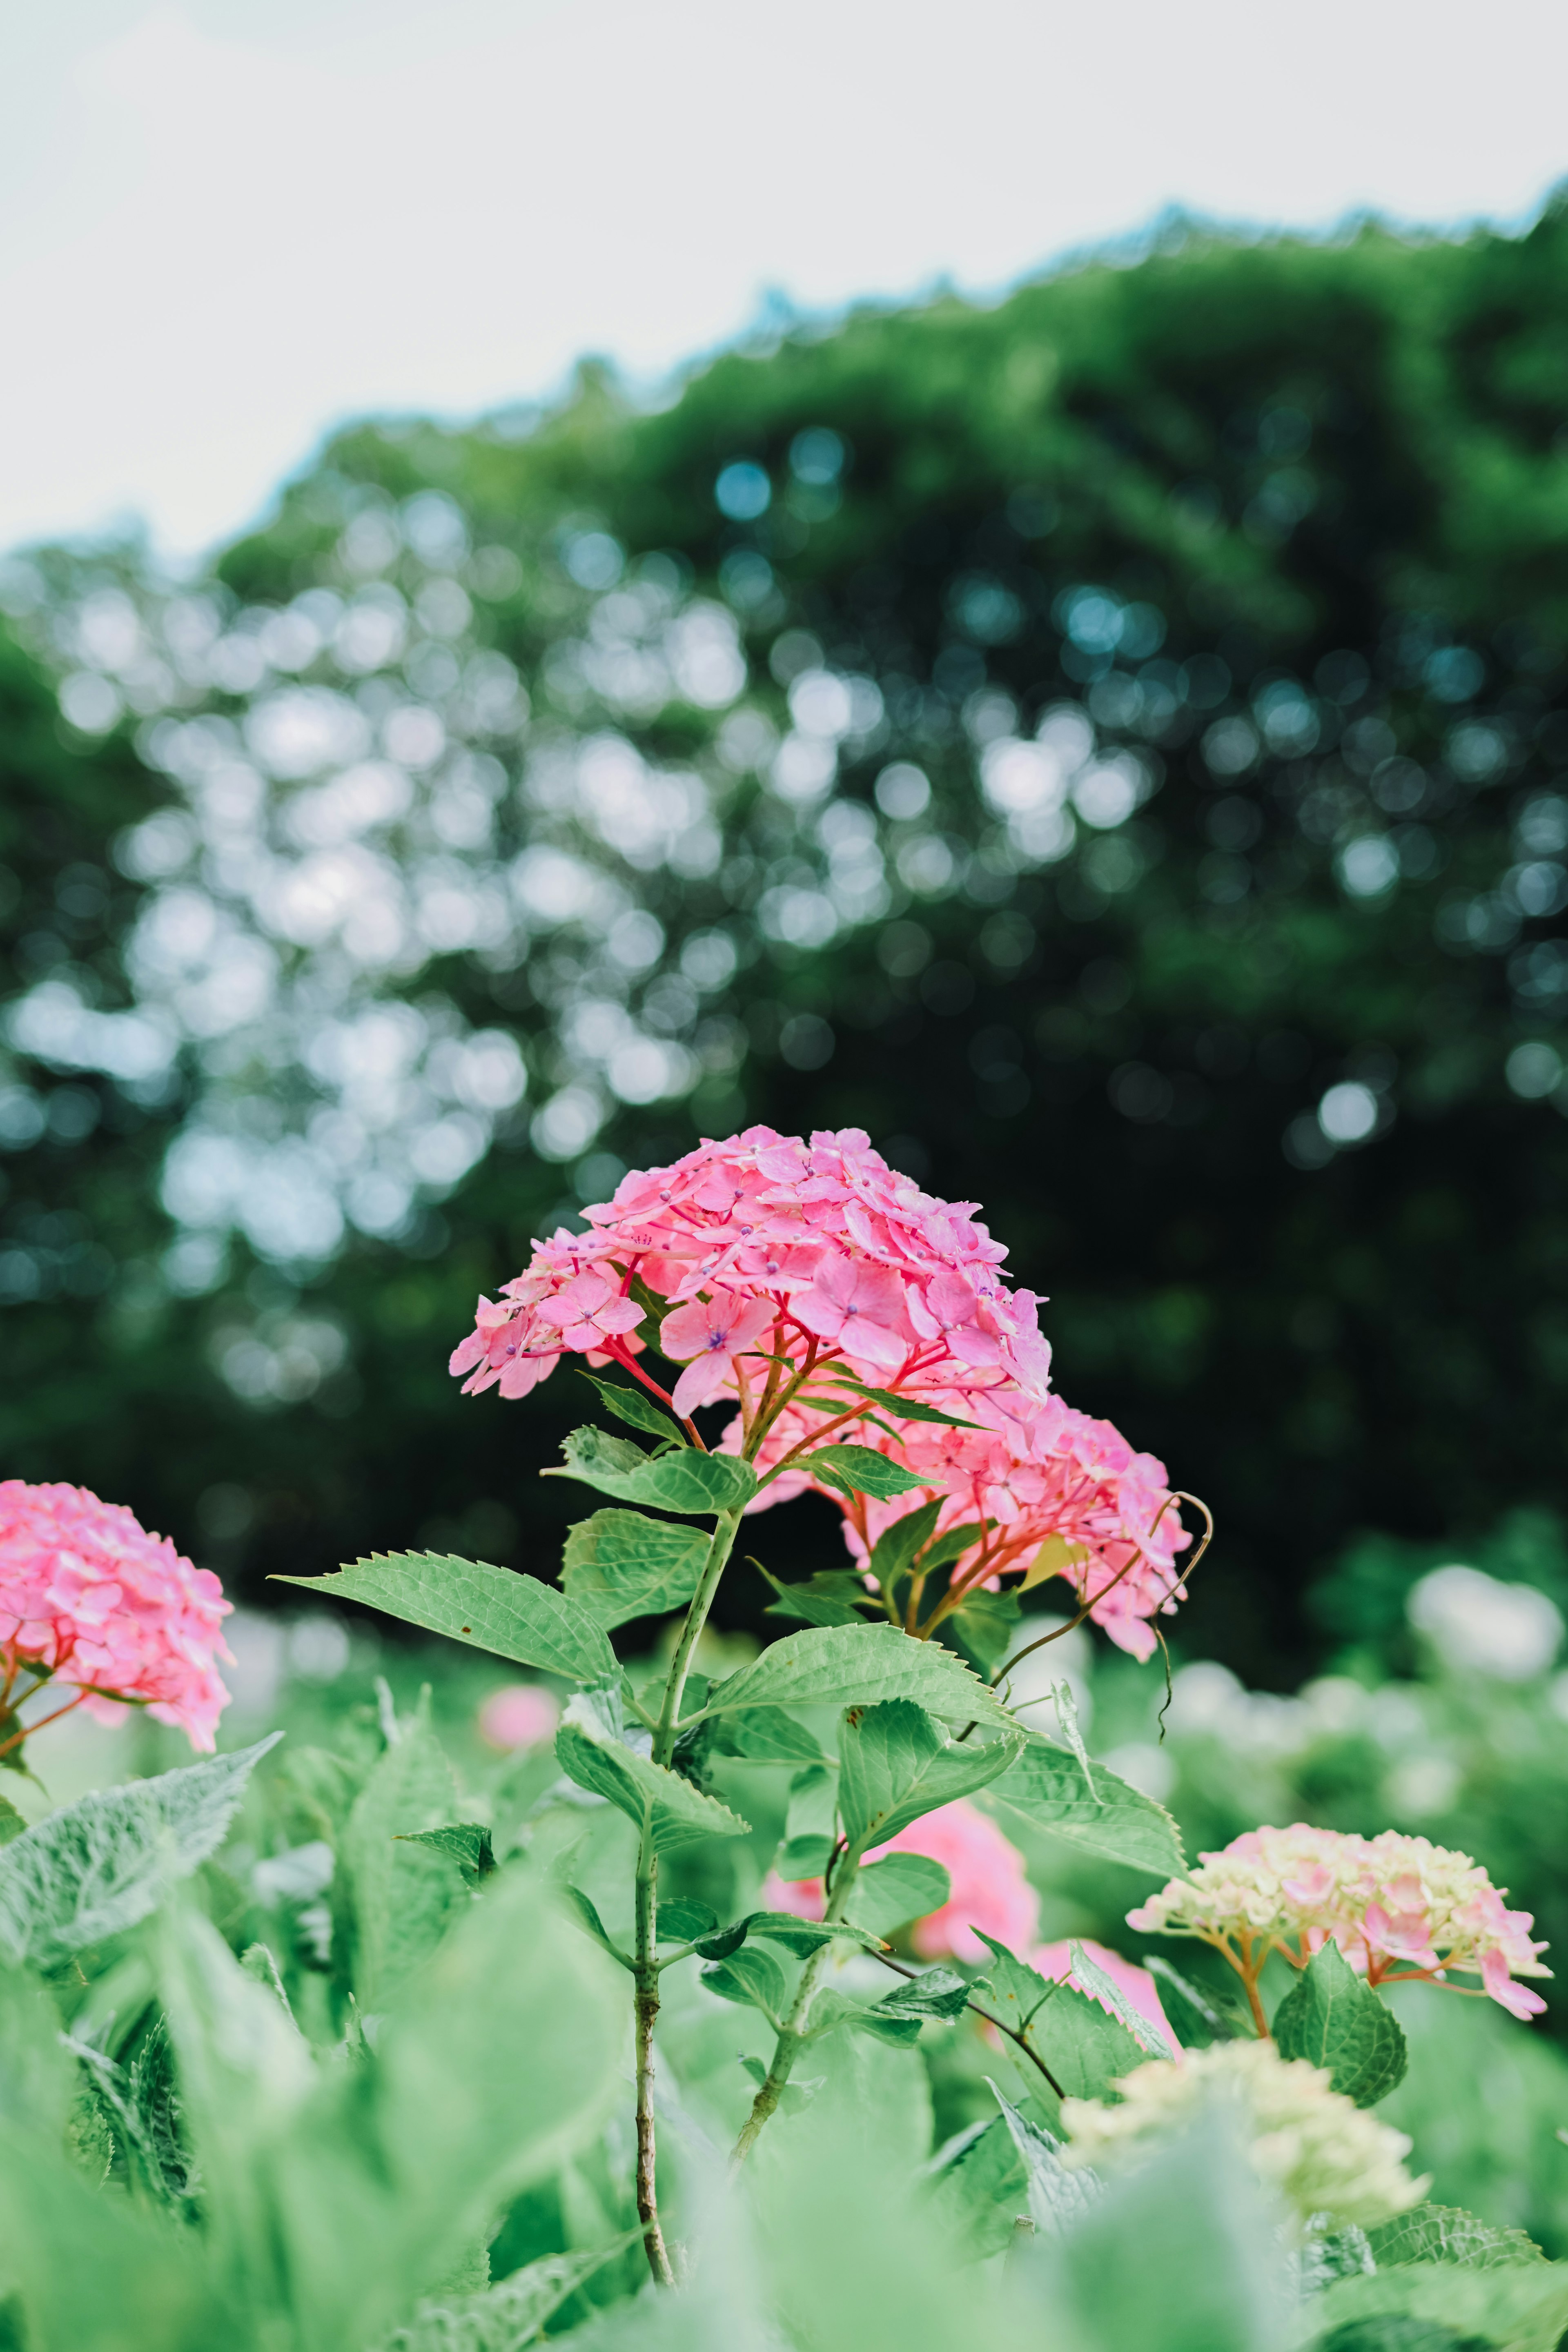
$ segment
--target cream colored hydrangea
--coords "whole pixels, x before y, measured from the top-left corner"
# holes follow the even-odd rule
[[[1373,2225],[1418,2203],[1431,2183],[1412,2179],[1403,2164],[1412,2144],[1406,2136],[1378,2121],[1330,2087],[1330,2074],[1303,2060],[1283,2060],[1270,2041],[1237,2041],[1187,2053],[1180,2062],[1151,2061],[1116,2084],[1121,2104],[1068,2098],[1062,2102],[1065,2165],[1110,2172],[1148,2151],[1152,2142],[1189,2124],[1211,2103],[1233,2107],[1258,2176],[1277,2189],[1302,2222],[1324,2213],[1340,2224]]]

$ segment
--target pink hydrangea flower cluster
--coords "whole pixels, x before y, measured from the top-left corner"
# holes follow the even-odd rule
[[[910,1934],[913,1948],[927,1959],[954,1958],[973,1965],[989,1958],[976,1928],[1020,1954],[1031,1943],[1037,1927],[1038,1897],[1026,1878],[1024,1858],[990,1818],[962,1799],[927,1814],[865,1857],[868,1864],[894,1851],[921,1854],[938,1862],[948,1871],[952,1889],[946,1904],[916,1922]],[[825,1895],[821,1880],[786,1882],[771,1874],[762,1895],[762,1904],[816,1920],[824,1915]]]
[[[747,1431],[784,1402],[786,1386],[820,1365],[845,1368],[869,1384],[922,1396],[940,1387],[969,1394],[1004,1384],[1043,1397],[1050,1361],[1030,1292],[1009,1290],[997,1270],[1005,1254],[965,1205],[937,1201],[888,1165],[860,1129],[815,1133],[808,1143],[758,1126],[723,1142],[706,1142],[667,1168],[626,1175],[609,1203],[586,1208],[587,1234],[556,1233],[495,1300],[480,1299],[475,1328],[450,1359],[468,1393],[497,1386],[504,1397],[524,1396],[570,1351],[619,1362],[644,1379],[635,1355],[647,1339],[683,1366],[671,1400],[681,1415],[719,1398],[738,1399]],[[655,1328],[633,1288],[666,1307]]]
[[[1111,1424],[1078,1412],[1054,1395],[997,1386],[966,1397],[956,1391],[927,1400],[979,1426],[964,1429],[881,1414],[839,1433],[883,1452],[923,1479],[923,1487],[885,1500],[819,1487],[843,1512],[847,1548],[864,1563],[886,1528],[931,1500],[942,1498],[932,1544],[959,1526],[975,1528],[975,1539],[951,1568],[942,1613],[973,1589],[997,1590],[1002,1577],[1022,1572],[1026,1587],[1060,1575],[1118,1646],[1144,1661],[1156,1645],[1150,1620],[1186,1598],[1177,1561],[1193,1538],[1183,1524],[1163,1463],[1134,1450]],[[764,1468],[791,1453],[803,1431],[787,1414],[764,1441],[757,1459]],[[759,1506],[787,1498],[814,1483],[803,1465],[786,1472],[758,1498]]]
[[[71,1702],[109,1721],[116,1719],[115,1699],[144,1702],[154,1717],[184,1728],[197,1749],[212,1750],[217,1719],[229,1696],[216,1673],[218,1660],[231,1660],[220,1631],[230,1608],[216,1577],[179,1555],[170,1540],[145,1532],[131,1511],[67,1484],[34,1486],[16,1479],[0,1482],[0,1664],[5,1668],[4,1704],[13,1708],[26,1694],[18,1677],[39,1669],[79,1696]]]
[[[1502,1895],[1469,1856],[1435,1845],[1426,1839],[1388,1831],[1373,1839],[1300,1824],[1247,1832],[1219,1852],[1205,1854],[1187,1880],[1174,1880],[1127,1918],[1135,1930],[1196,1937],[1221,1950],[1251,1988],[1269,1951],[1278,1950],[1299,1968],[1331,1937],[1371,1984],[1415,1979],[1443,1981],[1455,1970],[1479,1975],[1482,1990],[1521,2020],[1544,2011],[1544,2001],[1515,1978],[1552,1976],[1537,1957],[1546,1947],[1531,1939],[1531,1915],[1507,1910]]]

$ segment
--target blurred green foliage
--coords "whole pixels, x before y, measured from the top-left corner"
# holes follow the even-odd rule
[[[534,733],[485,738],[506,776],[551,741],[615,731],[649,762],[704,778],[723,842],[706,870],[594,851],[663,929],[665,959],[633,992],[641,1020],[692,935],[729,930],[738,969],[706,1014],[659,999],[693,1059],[694,1091],[606,1108],[591,1149],[541,1157],[538,1123],[500,1121],[489,1154],[394,1236],[291,1260],[239,1240],[206,1270],[171,1257],[149,1182],[159,1148],[225,1084],[216,1048],[186,1047],[161,1096],[14,1052],[16,1087],[52,1118],[37,1142],[8,1129],[0,1272],[13,1266],[2,1427],[11,1467],[98,1486],[242,1580],[414,1541],[549,1568],[558,1507],[517,1470],[574,1411],[563,1376],[523,1408],[459,1403],[442,1366],[478,1292],[517,1270],[531,1231],[637,1162],[758,1117],[787,1129],[861,1124],[941,1193],[978,1200],[1047,1307],[1064,1394],[1115,1421],[1216,1507],[1222,1532],[1186,1613],[1195,1646],[1283,1687],[1331,1641],[1381,1638],[1376,1574],[1362,1571],[1307,1616],[1302,1586],[1356,1528],[1460,1544],[1512,1506],[1561,1506],[1568,1331],[1559,1045],[1563,1010],[1568,475],[1562,377],[1568,211],[1516,239],[1406,240],[1370,226],[1340,245],[1245,244],[1180,229],[1134,267],[1085,266],[982,310],[956,301],[796,328],[711,363],[653,414],[589,368],[559,412],[458,431],[414,422],[338,436],[260,530],[224,553],[207,592],[235,642],[321,590],[354,594],[352,533],[392,532],[378,577],[424,596],[420,532],[449,505],[467,533],[465,647],[504,656],[528,688]],[[115,850],[162,787],[131,755],[129,727],[156,763],[158,709],[197,707],[247,723],[252,687],[147,688],[119,732],[53,719],[47,677],[16,650],[5,667],[8,865],[26,893],[5,920],[18,992],[65,967],[124,1002],[112,941],[126,918]],[[838,740],[835,798],[793,800],[730,752],[714,707],[679,690],[634,708],[593,681],[616,584],[723,600],[748,666],[742,709],[786,730],[789,683],[806,673],[876,686],[881,715]],[[523,1044],[540,1092],[572,1079],[566,1001],[592,961],[568,926],[546,951],[431,951],[397,992]],[[1102,761],[1146,795],[1120,813],[1079,791],[1077,837],[1051,847],[978,772],[1062,705],[1088,718]],[[125,551],[41,553],[12,603],[20,638],[93,677],[73,616],[93,593],[151,593]],[[768,892],[815,892],[874,834],[889,880],[827,939],[782,935]],[[830,1525],[805,1510],[773,1569],[832,1563]],[[508,852],[579,821],[505,800]],[[1372,1135],[1334,1149],[1313,1108],[1335,1087]],[[255,1086],[289,1111],[310,1088],[261,1054]],[[914,817],[879,778],[918,765],[931,798]],[[243,1402],[222,1366],[251,1360],[282,1384]]]

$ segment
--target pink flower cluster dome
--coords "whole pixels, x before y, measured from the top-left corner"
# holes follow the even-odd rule
[[[229,1696],[217,1675],[217,1661],[231,1659],[221,1637],[222,1620],[231,1611],[216,1577],[179,1555],[170,1540],[145,1532],[131,1511],[66,1484],[34,1486],[16,1479],[0,1482],[0,1659],[5,1664],[6,1703],[16,1705],[17,1674],[42,1666],[61,1685],[77,1689],[89,1711],[112,1722],[115,1698],[146,1703],[155,1718],[183,1727],[197,1749],[212,1750],[217,1719]]]
[[[626,1176],[610,1203],[584,1209],[590,1231],[541,1242],[522,1274],[479,1306],[476,1327],[450,1359],[468,1393],[498,1386],[504,1397],[524,1396],[571,1350],[627,1365],[645,1339],[685,1366],[672,1395],[680,1414],[721,1397],[738,1399],[748,1430],[763,1403],[771,1358],[845,1368],[869,1384],[922,1396],[940,1387],[968,1394],[1005,1384],[1043,1397],[1050,1362],[1032,1293],[1009,1290],[997,1270],[1005,1254],[965,1205],[937,1201],[887,1164],[860,1129],[815,1133],[808,1143],[759,1125],[724,1142],[706,1142],[667,1168]],[[633,1288],[668,1307],[655,1329]],[[844,1401],[818,1410],[837,1417]]]
[[[976,1928],[1021,1955],[1035,1937],[1039,1901],[1026,1876],[1024,1859],[994,1822],[966,1801],[958,1800],[926,1815],[865,1856],[868,1864],[893,1851],[918,1853],[939,1862],[948,1872],[952,1888],[946,1904],[916,1922],[910,1935],[914,1949],[927,1959],[954,1958],[973,1965],[990,1958]],[[817,1920],[824,1915],[824,1889],[821,1880],[786,1882],[771,1874],[761,1898],[763,1905]]]
[[[956,1391],[927,1400],[979,1426],[964,1429],[903,1419],[889,1412],[838,1433],[885,1453],[926,1482],[887,1501],[818,1486],[843,1512],[847,1548],[864,1564],[883,1532],[915,1508],[942,1497],[932,1545],[958,1528],[973,1529],[973,1539],[952,1566],[949,1592],[997,1588],[1002,1577],[1022,1572],[1028,1586],[1059,1575],[1117,1644],[1142,1661],[1156,1646],[1150,1620],[1186,1597],[1176,1561],[1193,1538],[1183,1526],[1163,1464],[1136,1452],[1111,1424],[1076,1411],[1054,1395],[1001,1385],[967,1396]],[[757,1459],[763,1469],[793,1452],[805,1428],[787,1413],[764,1440]],[[759,1508],[813,1485],[804,1465],[786,1471],[758,1497]]]
[[[1300,1824],[1247,1832],[1219,1852],[1204,1854],[1187,1880],[1173,1880],[1127,1919],[1139,1931],[1194,1936],[1220,1949],[1243,1976],[1253,1981],[1269,1950],[1278,1949],[1299,1967],[1332,1937],[1350,1963],[1372,1983],[1415,1979],[1441,1979],[1453,1970],[1479,1974],[1483,1991],[1521,2020],[1542,2011],[1546,2004],[1515,1976],[1550,1977],[1529,1934],[1533,1915],[1508,1910],[1485,1872],[1468,1856],[1391,1830],[1373,1839]]]

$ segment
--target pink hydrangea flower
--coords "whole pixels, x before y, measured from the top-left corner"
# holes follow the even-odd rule
[[[1109,1976],[1135,2011],[1150,2021],[1178,2052],[1181,2047],[1165,2014],[1155,1979],[1149,1970],[1125,1959],[1121,1955],[1094,1940],[1080,1937],[1078,1941],[1086,1956]],[[1065,1940],[1039,1947],[1026,1957],[1040,1975],[1060,1981],[1073,1981],[1072,1942]],[[1101,1995],[1079,1984],[1076,1988],[1100,2000],[1103,2007],[1110,2008]]]
[[[671,1393],[675,1410],[684,1417],[739,1379],[736,1359],[755,1349],[775,1318],[769,1301],[720,1287],[709,1299],[689,1302],[664,1318],[660,1328],[660,1347],[668,1359],[688,1363]]]
[[[1255,1995],[1257,1979],[1270,1950],[1300,1968],[1331,1937],[1370,1984],[1416,1979],[1447,1983],[1455,1971],[1479,1975],[1482,1990],[1521,2020],[1542,2011],[1546,2004],[1515,1978],[1552,1976],[1537,1957],[1546,1947],[1531,1939],[1531,1915],[1507,1910],[1502,1895],[1470,1856],[1391,1831],[1372,1839],[1300,1824],[1282,1830],[1267,1826],[1243,1834],[1128,1915],[1129,1925],[1141,1931],[1194,1936],[1222,1952]]]
[[[217,1674],[217,1661],[233,1662],[221,1635],[222,1620],[231,1611],[216,1577],[178,1554],[171,1541],[144,1531],[130,1510],[64,1484],[35,1486],[16,1479],[0,1482],[0,1657],[7,1706],[25,1696],[19,1678],[40,1671],[78,1696],[68,1701],[110,1722],[118,1718],[117,1700],[143,1702],[156,1718],[184,1729],[195,1748],[212,1750],[217,1719],[229,1696]]]
[[[479,1735],[491,1748],[509,1752],[542,1747],[553,1739],[560,1719],[560,1704],[549,1690],[538,1684],[514,1682],[491,1692],[481,1704],[477,1719]]]
[[[453,1353],[451,1370],[472,1393],[495,1386],[519,1396],[552,1370],[563,1351],[598,1349],[630,1365],[626,1336],[642,1317],[627,1297],[634,1280],[675,1308],[714,1302],[725,1292],[767,1307],[752,1338],[731,1348],[731,1365],[752,1349],[805,1365],[839,1365],[873,1383],[922,1395],[942,1385],[963,1390],[1007,1382],[1043,1396],[1049,1365],[1032,1293],[1009,1291],[998,1270],[1005,1253],[965,1205],[937,1201],[887,1164],[860,1129],[815,1133],[808,1142],[758,1126],[723,1142],[706,1142],[667,1168],[628,1174],[610,1202],[584,1209],[589,1231],[538,1243],[527,1268],[494,1301],[480,1300],[474,1330]]]
[[[923,1854],[942,1864],[952,1880],[949,1899],[942,1906],[914,1923],[910,1935],[914,1949],[927,1959],[952,1958],[976,1965],[991,1957],[976,1928],[1021,1955],[1034,1937],[1037,1925],[1038,1897],[1027,1879],[1023,1857],[991,1819],[965,1801],[959,1800],[927,1815],[866,1856],[868,1864],[892,1851]],[[824,1889],[821,1880],[785,1882],[771,1873],[761,1895],[763,1905],[816,1920],[824,1915]]]

